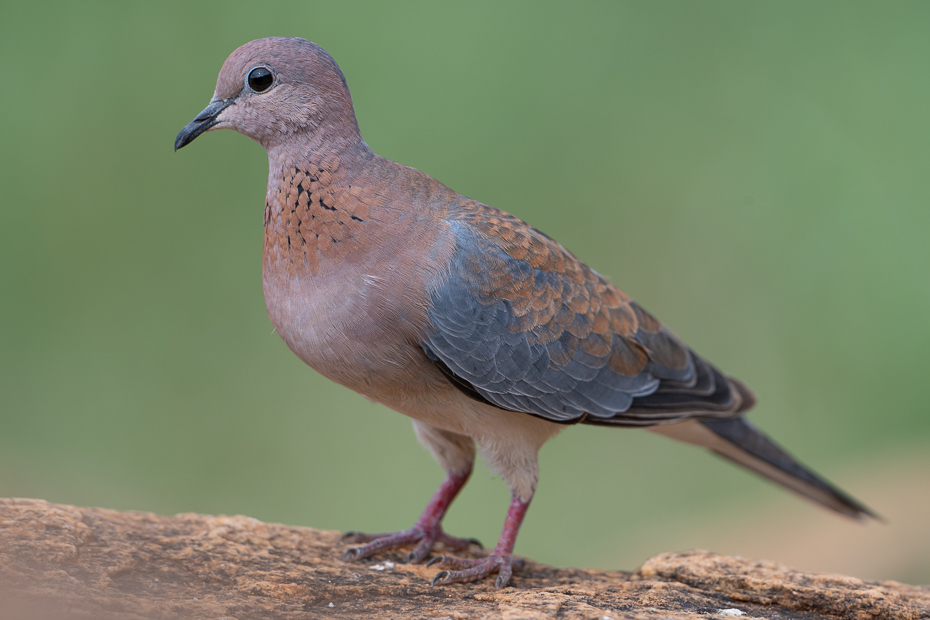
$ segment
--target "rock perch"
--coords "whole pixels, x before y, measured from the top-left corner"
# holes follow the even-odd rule
[[[429,583],[436,569],[402,563],[406,550],[360,563],[344,563],[340,558],[345,549],[338,532],[260,522],[251,518],[185,514],[169,517],[152,514],[60,505],[32,499],[0,499],[0,620],[119,620],[204,619],[405,618],[420,619],[507,618],[613,619],[756,618],[779,619],[930,619],[930,589],[891,582],[877,583],[844,576],[804,574],[773,563],[720,556],[701,551],[656,555],[634,572],[554,568],[526,560],[515,573],[510,587],[498,590],[489,581],[432,588]]]

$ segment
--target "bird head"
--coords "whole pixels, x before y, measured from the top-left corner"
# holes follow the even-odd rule
[[[187,145],[204,132],[219,129],[232,129],[257,141],[269,151],[285,143],[293,144],[305,140],[319,144],[361,141],[349,91],[344,76],[336,63],[324,49],[312,42],[298,38],[274,37],[252,41],[236,49],[227,59],[220,70],[214,94],[208,106],[180,131],[175,142],[175,151]]]

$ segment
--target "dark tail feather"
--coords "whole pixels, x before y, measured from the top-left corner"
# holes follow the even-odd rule
[[[726,419],[699,420],[700,425],[709,430],[719,440],[710,445],[704,444],[718,454],[739,464],[825,507],[858,520],[869,517],[881,520],[875,513],[845,493],[803,466],[744,418],[740,416]]]

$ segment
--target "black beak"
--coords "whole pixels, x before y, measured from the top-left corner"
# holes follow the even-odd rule
[[[212,102],[192,121],[181,130],[176,138],[174,148],[175,151],[185,146],[191,142],[202,133],[206,131],[218,123],[216,118],[221,112],[235,101],[235,97],[224,100]]]

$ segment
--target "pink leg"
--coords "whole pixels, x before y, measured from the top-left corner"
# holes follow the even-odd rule
[[[443,570],[434,576],[432,584],[464,583],[481,579],[494,572],[500,573],[495,583],[497,588],[502,588],[509,583],[513,570],[513,562],[512,553],[517,535],[529,505],[529,501],[524,501],[515,496],[512,499],[500,538],[492,553],[485,558],[474,560],[465,560],[449,556],[442,556],[432,559],[428,566],[435,563],[459,570]]]
[[[407,557],[408,563],[417,563],[426,557],[436,541],[454,550],[465,550],[472,544],[482,545],[477,540],[456,538],[448,535],[441,529],[441,521],[450,505],[470,476],[471,469],[460,475],[448,474],[416,523],[412,528],[395,533],[367,534],[356,532],[347,532],[342,539],[368,544],[348,549],[343,556],[344,561],[361,560],[382,551],[405,545],[416,544],[415,548]]]

